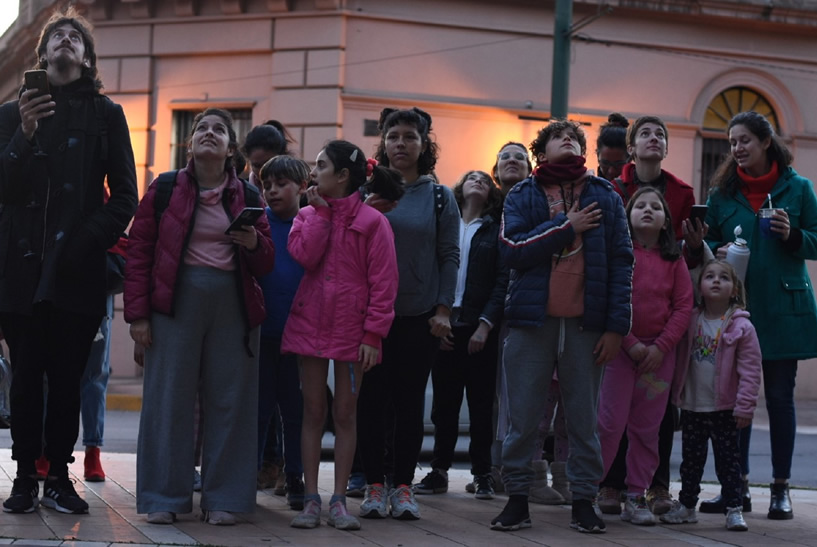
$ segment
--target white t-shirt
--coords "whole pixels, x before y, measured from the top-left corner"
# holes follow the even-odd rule
[[[457,308],[462,306],[462,301],[466,285],[468,267],[471,243],[474,236],[483,223],[483,218],[477,218],[466,224],[462,219],[460,225],[460,257],[456,288],[455,290],[453,307]]]
[[[683,391],[680,408],[696,412],[710,412],[715,411],[716,399],[715,385],[716,367],[716,355],[722,331],[725,324],[724,318],[706,319],[702,313],[699,317],[691,355],[691,359]]]

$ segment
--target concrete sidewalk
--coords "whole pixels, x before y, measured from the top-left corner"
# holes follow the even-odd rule
[[[751,488],[755,511],[746,515],[749,532],[727,532],[721,515],[699,515],[699,523],[690,525],[641,527],[621,522],[616,516],[605,516],[608,533],[601,535],[580,534],[569,528],[570,510],[568,506],[531,506],[532,528],[512,533],[495,532],[489,529],[489,521],[500,512],[506,500],[503,495],[489,501],[476,500],[463,489],[471,477],[466,470],[451,470],[448,494],[418,497],[423,519],[416,521],[362,520],[362,530],[357,532],[338,531],[326,525],[326,509],[332,483],[333,463],[321,463],[320,485],[324,502],[324,524],[315,530],[292,529],[288,524],[296,513],[288,508],[283,497],[272,495],[271,490],[258,492],[256,513],[242,516],[235,527],[218,527],[205,524],[199,520],[200,511],[181,516],[173,526],[151,525],[135,510],[135,454],[103,453],[103,463],[109,479],[102,483],[83,483],[81,462],[70,465],[78,493],[90,504],[90,515],[66,515],[41,507],[33,514],[0,514],[0,540],[0,544],[49,546],[64,545],[94,547],[117,545],[214,545],[237,546],[302,545],[439,545],[443,546],[516,545],[635,545],[639,546],[790,545],[817,546],[817,490],[793,490],[794,521],[773,521],[766,518],[768,488]],[[10,450],[0,451],[0,492],[9,493],[16,466],[10,459]],[[717,494],[718,486],[705,484],[702,499]],[[349,498],[348,505],[351,513],[357,515],[360,500]],[[198,507],[199,495],[194,494],[194,507]],[[672,491],[677,493],[679,486],[676,482]],[[428,470],[417,470],[420,476]]]

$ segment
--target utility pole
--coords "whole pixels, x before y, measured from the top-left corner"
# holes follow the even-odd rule
[[[566,119],[568,114],[569,73],[572,18],[572,0],[556,0],[555,18],[553,40],[552,86],[551,95],[551,117],[555,119]]]

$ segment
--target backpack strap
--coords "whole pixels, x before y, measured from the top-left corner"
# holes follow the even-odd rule
[[[93,102],[98,131],[100,136],[100,143],[101,147],[100,152],[100,160],[104,162],[108,160],[108,137],[106,113],[105,97],[101,95],[96,95]]]
[[[154,214],[156,226],[158,228],[162,215],[168,206],[176,181],[178,170],[171,171],[160,173],[155,182],[156,188],[154,200]]]
[[[262,204],[260,192],[256,186],[243,179],[241,179],[244,186],[244,190],[245,204],[248,207],[262,207],[261,202]]]

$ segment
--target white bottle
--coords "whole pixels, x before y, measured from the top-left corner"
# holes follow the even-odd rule
[[[742,229],[739,224],[734,230],[735,238],[735,242],[727,248],[726,261],[733,266],[741,282],[744,283],[750,257],[750,251],[748,248],[747,241],[739,237],[742,233]]]

